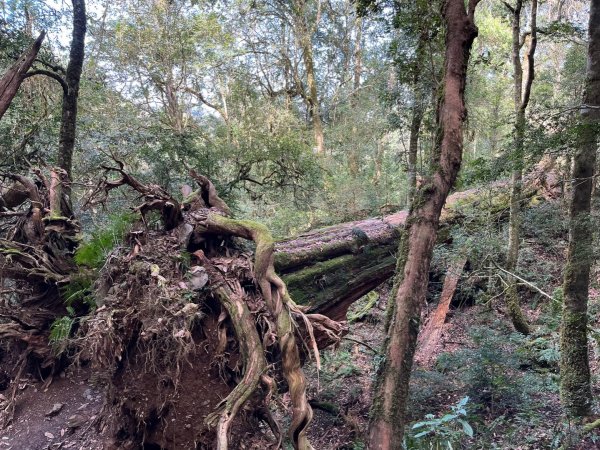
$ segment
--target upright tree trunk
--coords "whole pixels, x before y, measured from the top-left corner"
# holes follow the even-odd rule
[[[16,63],[12,65],[8,71],[4,74],[0,80],[0,119],[1,119],[13,100],[21,84],[26,77],[27,72],[33,63],[41,47],[42,42],[45,36],[45,32],[42,32],[29,49],[21,55]]]
[[[321,118],[316,77],[314,65],[312,41],[312,31],[307,22],[306,13],[306,0],[294,0],[293,5],[293,10],[297,39],[303,56],[303,60],[306,72],[308,92],[306,96],[310,117],[312,121],[316,150],[318,154],[324,154],[325,150],[324,135],[323,126]]]
[[[361,83],[362,65],[362,17],[357,16],[355,20],[355,29],[356,33],[355,42],[355,46],[353,54],[354,63],[353,72],[353,90],[350,102],[352,107],[355,106],[359,96],[359,91]],[[350,173],[354,178],[359,174],[359,146],[357,138],[358,129],[356,121],[352,126],[352,133],[353,139],[350,148],[348,163]]]
[[[61,124],[59,136],[58,166],[66,172],[68,180],[72,181],[72,161],[76,135],[76,129],[78,98],[79,88],[84,58],[84,51],[86,28],[86,19],[85,0],[72,0],[73,10],[73,25],[72,38],[68,63],[65,80],[67,87],[66,91],[63,96]],[[64,186],[65,193],[70,194],[70,186]]]
[[[376,385],[370,430],[370,450],[401,450],[406,419],[405,409],[407,400],[409,381],[419,328],[422,306],[425,302],[430,264],[438,227],[441,210],[458,173],[462,159],[463,125],[466,115],[464,96],[468,61],[473,41],[479,32],[474,23],[474,14],[478,0],[470,0],[467,9],[463,0],[447,0],[443,7],[443,15],[446,27],[445,67],[443,97],[438,110],[438,135],[434,165],[435,170],[430,179],[419,188],[407,220],[405,230],[401,239],[393,299],[390,310],[384,352],[385,356],[379,371]]]
[[[410,130],[408,154],[408,185],[409,189],[408,194],[407,205],[411,205],[416,191],[417,183],[417,169],[418,151],[419,135],[423,118],[423,107],[417,93],[419,87],[415,85],[415,103],[412,109],[412,116]]]
[[[519,256],[521,233],[521,209],[524,138],[526,123],[525,113],[529,102],[531,87],[534,77],[534,58],[537,41],[536,27],[537,9],[537,0],[532,0],[531,9],[531,32],[527,54],[527,78],[524,86],[523,81],[523,71],[520,56],[520,51],[522,46],[521,37],[521,24],[522,0],[518,0],[515,7],[511,11],[513,16],[512,27],[512,57],[514,73],[514,105],[516,117],[514,131],[514,149],[513,170],[511,180],[512,185],[510,199],[509,237],[508,241],[506,269],[513,274],[516,270]],[[529,326],[520,306],[517,288],[517,279],[510,279],[506,295],[506,303],[511,320],[516,330],[524,334],[530,334]]]
[[[426,32],[420,32],[416,53],[416,59],[413,70],[414,71],[413,86],[413,105],[409,139],[408,158],[408,192],[407,205],[411,205],[416,191],[417,183],[417,172],[418,148],[420,132],[424,114],[423,95],[423,91],[420,82],[421,74],[425,57],[424,50],[426,44],[427,36]]]
[[[570,235],[567,260],[564,277],[564,302],[563,306],[560,347],[560,382],[561,400],[568,414],[575,417],[590,416],[592,398],[588,355],[587,324],[587,310],[590,268],[593,259],[592,242],[593,225],[590,214],[591,206],[591,197],[598,140],[598,128],[600,124],[600,0],[592,0],[590,5],[588,59],[586,85],[581,116],[585,126],[581,134],[579,147],[575,155],[572,180],[572,198],[570,210]]]

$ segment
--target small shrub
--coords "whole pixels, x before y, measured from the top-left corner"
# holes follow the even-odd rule
[[[93,285],[93,279],[91,275],[82,271],[80,273],[72,275],[69,283],[63,288],[61,293],[66,306],[78,309],[82,308],[86,310],[91,310],[95,309],[96,305],[92,287]]]
[[[477,327],[471,333],[471,337],[475,344],[475,348],[463,349],[451,354],[441,354],[437,361],[437,369],[443,373],[450,372],[463,382],[467,393],[473,401],[476,409],[484,410],[493,415],[498,411],[510,410],[518,406],[522,401],[523,388],[520,382],[519,371],[523,359],[521,354],[518,350],[523,342],[522,336],[516,333],[505,336],[484,327]]]
[[[444,414],[440,417],[436,417],[432,414],[426,415],[424,420],[418,422],[412,425],[405,439],[405,448],[408,450],[453,450],[466,437],[472,438],[474,434],[473,429],[466,419],[467,414],[466,407],[470,397],[463,397],[456,405],[452,406],[450,411]]]

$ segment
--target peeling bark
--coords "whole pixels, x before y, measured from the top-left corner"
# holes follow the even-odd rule
[[[419,341],[415,360],[419,362],[426,367],[430,365],[435,354],[435,349],[441,338],[444,324],[455,292],[461,275],[467,260],[463,256],[450,265],[446,273],[439,304],[419,336]]]

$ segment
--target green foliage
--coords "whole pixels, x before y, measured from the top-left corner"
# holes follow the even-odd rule
[[[70,315],[68,316],[64,316],[57,319],[52,323],[50,330],[49,341],[55,354],[59,356],[65,352],[68,346],[68,340],[76,320],[75,318]],[[71,315],[73,312],[71,309]]]
[[[94,269],[99,269],[104,263],[108,255],[113,248],[120,243],[126,234],[130,229],[132,224],[137,217],[132,214],[123,214],[119,215],[110,215],[107,226],[92,232],[90,237],[79,247],[75,256],[75,260],[78,265]]]
[[[467,415],[466,407],[469,401],[469,397],[464,397],[457,404],[452,406],[450,411],[438,417],[432,414],[426,414],[425,419],[413,424],[410,428],[410,431],[405,438],[405,448],[408,450],[452,450],[461,444],[465,437],[472,438],[474,434],[473,429],[466,419]]]
[[[75,308],[79,308],[83,307],[87,310],[93,310],[96,306],[95,299],[93,293],[93,284],[94,280],[91,274],[82,271],[71,276],[69,284],[62,288],[61,294],[67,307]]]
[[[321,353],[321,370],[318,375],[320,381],[324,389],[322,390],[321,395],[323,399],[336,403],[341,392],[348,390],[349,381],[355,376],[360,374],[361,370],[356,364],[349,348],[342,347],[336,350],[326,351]],[[349,395],[359,397],[361,386],[354,386],[349,389]]]
[[[519,369],[523,361],[522,355],[518,350],[523,343],[523,337],[519,334],[501,335],[486,327],[477,327],[471,331],[470,336],[474,343],[474,348],[463,349],[451,354],[443,354],[438,358],[436,366],[441,373],[450,373],[459,378],[464,385],[467,393],[474,403],[474,409],[478,411],[488,410],[493,415],[496,411],[517,408],[522,401],[523,389],[519,376]]]

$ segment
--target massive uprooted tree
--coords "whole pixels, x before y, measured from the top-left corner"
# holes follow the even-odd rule
[[[201,445],[223,449],[240,439],[241,432],[231,433],[231,426],[244,405],[247,412],[240,428],[256,419],[266,421],[279,443],[283,436],[268,407],[277,386],[287,386],[292,416],[288,434],[296,449],[310,449],[305,432],[313,416],[305,392],[306,382],[301,367],[303,358],[311,353],[318,359],[318,348],[337,342],[344,330],[343,325],[319,314],[310,314],[292,300],[283,281],[274,271],[274,242],[268,230],[258,223],[231,219],[229,209],[206,177],[190,172],[200,188],[195,192],[185,187],[183,203],[158,186],[140,183],[118,161],[118,167],[104,167],[107,173],[87,199],[87,206],[105,202],[111,190],[126,185],[141,195],[142,203],[137,207],[141,220],[112,253],[96,279],[92,292],[99,307],[76,319],[75,308],[86,309],[82,302],[65,307],[66,291],[71,292],[67,301],[78,297],[69,288],[86,275],[72,262],[78,239],[79,225],[70,212],[62,189],[67,175],[59,169],[52,171],[50,181],[38,170],[36,182],[21,176],[12,176],[14,183],[2,193],[5,238],[0,241],[0,264],[4,286],[14,294],[0,306],[0,338],[10,338],[21,347],[21,367],[34,360],[42,369],[60,366],[49,340],[51,326],[67,316],[68,332],[73,334],[71,354],[78,362],[91,365],[99,382],[105,383],[107,395],[104,411],[98,422],[98,429],[119,448],[134,448],[144,441],[184,448]],[[254,256],[238,238],[255,242]],[[148,223],[150,215],[156,214],[161,226],[155,227]],[[110,180],[108,173],[116,173],[118,177]]]

